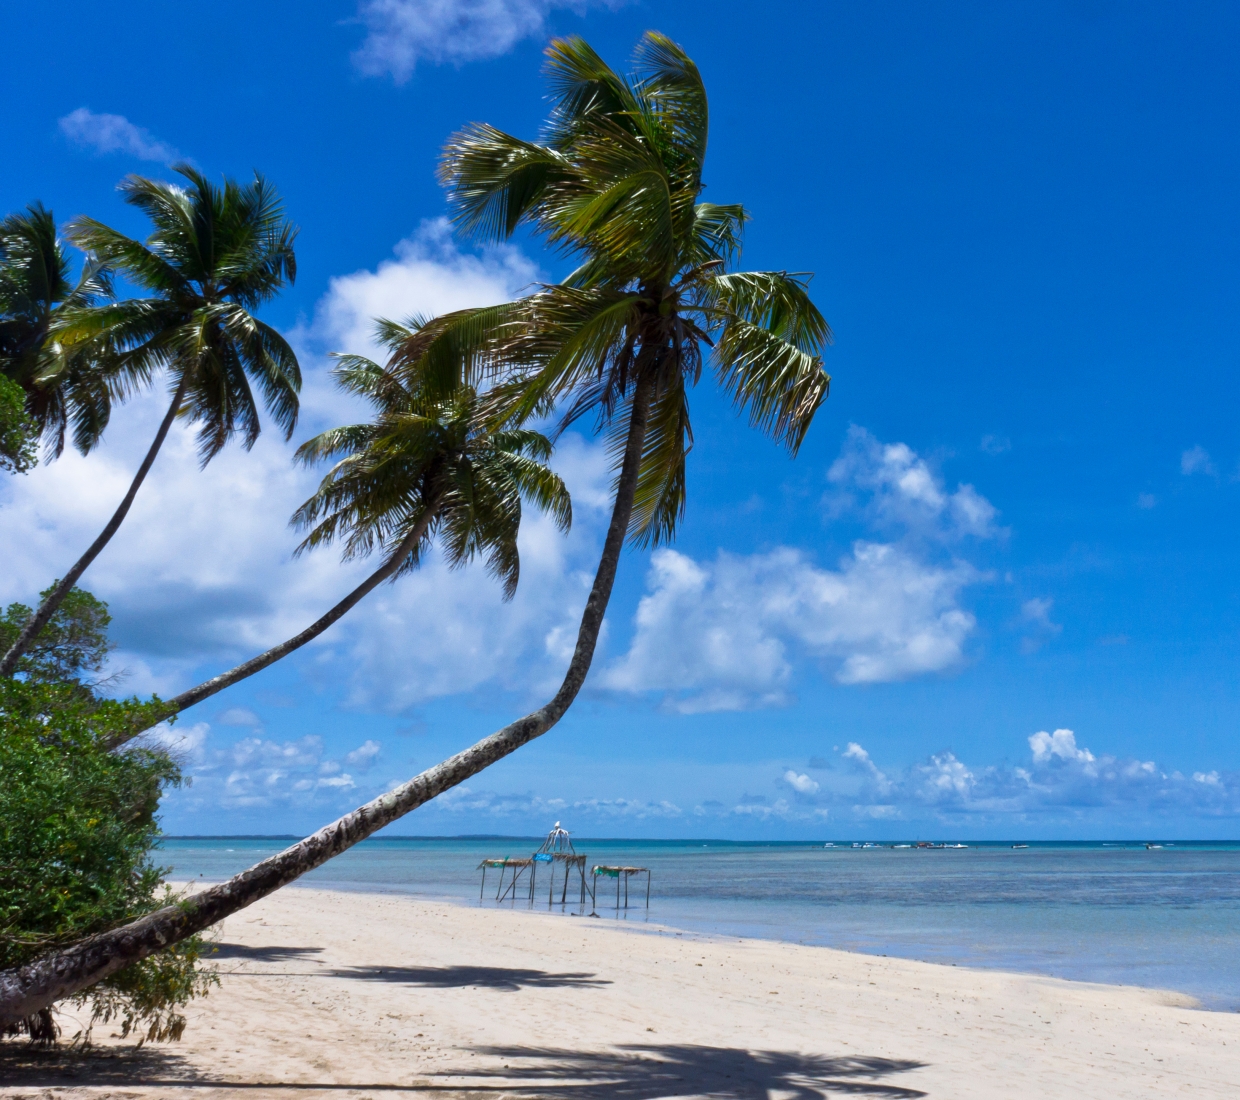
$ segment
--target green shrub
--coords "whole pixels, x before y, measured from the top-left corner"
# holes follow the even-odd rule
[[[45,953],[125,923],[175,900],[163,885],[165,870],[154,865],[149,856],[160,834],[156,813],[162,790],[181,784],[180,768],[164,751],[141,747],[110,753],[103,746],[157,704],[96,699],[74,684],[0,678],[0,969],[15,968]],[[75,1000],[92,1008],[91,1023],[118,1021],[122,1035],[136,1034],[143,1040],[178,1039],[186,1023],[177,1009],[206,992],[216,978],[198,965],[205,943],[196,936],[113,975]],[[56,1035],[49,1012],[14,1030],[47,1041]]]

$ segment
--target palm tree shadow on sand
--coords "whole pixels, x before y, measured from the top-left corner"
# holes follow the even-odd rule
[[[630,1045],[599,1052],[526,1047],[478,1047],[475,1051],[503,1061],[493,1070],[445,1071],[415,1083],[391,1081],[278,1081],[237,1079],[207,1071],[168,1048],[111,1048],[40,1050],[24,1044],[0,1047],[0,1079],[7,1085],[29,1088],[158,1087],[244,1093],[249,1090],[330,1096],[356,1092],[440,1095],[501,1096],[547,1100],[673,1100],[680,1097],[713,1100],[821,1100],[839,1095],[910,1100],[928,1095],[923,1091],[891,1083],[890,1077],[923,1067],[922,1062],[870,1057],[832,1057],[784,1052],[687,1045]]]
[[[766,1100],[776,1094],[787,1100],[813,1100],[840,1095],[900,1098],[925,1097],[925,1091],[888,1083],[891,1076],[924,1067],[922,1062],[870,1057],[840,1057],[690,1045],[644,1045],[624,1045],[608,1053],[520,1047],[479,1047],[476,1051],[506,1060],[503,1068],[469,1074],[474,1079],[498,1078],[504,1082],[500,1091],[510,1096],[554,1098],[558,1100],[663,1100],[676,1097],[699,1097],[711,1100]]]
[[[444,967],[414,967],[364,966],[335,969],[328,972],[329,976],[437,988],[485,988],[506,991],[517,991],[523,988],[582,988],[599,987],[612,984],[610,980],[596,978],[593,973],[583,972],[552,973],[543,970],[461,965]]]

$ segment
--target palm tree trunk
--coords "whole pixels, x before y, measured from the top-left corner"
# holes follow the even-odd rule
[[[396,573],[403,562],[423,538],[438,509],[439,497],[425,507],[415,526],[383,565],[320,618],[303,631],[261,654],[168,700],[156,718],[148,719],[144,724],[114,738],[104,745],[109,750],[118,748],[146,730],[236,683],[264,669],[312,640],[337,621],[376,587]]]
[[[596,575],[580,624],[577,644],[562,684],[550,703],[362,806],[287,849],[220,884],[114,930],[101,933],[17,969],[0,972],[0,1028],[88,988],[122,968],[201,931],[284,886],[548,731],[565,713],[580,690],[591,664],[631,517],[649,415],[650,381],[643,376],[637,382],[613,511]]]
[[[101,533],[82,556],[56,585],[27,622],[13,644],[0,662],[0,676],[10,676],[14,674],[18,660],[26,651],[85,571],[114,535],[125,518],[167,435],[183,400],[186,382],[183,378],[156,435],[123,500]]]

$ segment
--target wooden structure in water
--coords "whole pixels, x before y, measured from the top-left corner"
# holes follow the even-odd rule
[[[503,858],[485,859],[477,866],[482,873],[480,902],[484,896],[487,869],[499,869],[501,873],[495,896],[495,902],[501,902],[511,897],[515,902],[522,877],[529,871],[528,883],[521,890],[532,904],[535,896],[537,870],[540,865],[548,865],[549,874],[548,906],[555,904],[554,892],[558,877],[561,885],[560,905],[565,905],[571,879],[575,876],[579,881],[579,902],[583,907],[587,896],[594,900],[593,880],[588,882],[586,872],[586,856],[575,852],[569,833],[557,822],[539,849],[528,858]],[[562,879],[557,873],[557,868],[562,868]]]
[[[510,893],[515,901],[518,882],[526,870],[530,870],[528,897],[532,902],[534,881],[533,860],[529,858],[512,858],[507,857],[500,859],[484,859],[478,866],[482,873],[482,882],[480,890],[480,901],[485,890],[486,870],[491,869],[500,869],[501,873],[495,901],[504,901]],[[512,873],[506,888],[504,883],[510,869]]]
[[[623,908],[627,909],[629,905],[629,878],[636,874],[645,874],[647,879],[646,902],[646,908],[649,909],[650,891],[650,869],[643,867],[596,865],[591,869],[596,885],[598,875],[615,878],[617,890],[616,897],[616,907],[618,911],[621,907],[621,885],[623,881]],[[596,896],[597,884],[593,895]]]
[[[563,868],[562,886],[560,904],[565,905],[570,880],[575,872],[579,880],[580,894],[579,902],[583,907],[587,892],[594,901],[594,892],[586,877],[586,856],[575,852],[570,835],[557,821],[540,848],[532,857],[535,866],[541,863],[549,865],[550,875],[548,905],[554,904],[554,891],[558,867]]]

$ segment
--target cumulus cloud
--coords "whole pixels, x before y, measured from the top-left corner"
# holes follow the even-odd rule
[[[785,703],[792,673],[793,651],[825,660],[841,684],[885,682],[949,668],[962,661],[964,643],[976,621],[956,603],[961,590],[978,579],[977,571],[963,562],[945,568],[926,565],[897,546],[858,542],[834,571],[817,567],[800,551],[784,547],[764,554],[737,556],[721,551],[714,562],[702,564],[667,548],[653,554],[648,581],[649,593],[640,600],[630,649],[601,676],[602,685],[625,692],[664,692],[666,707],[684,713],[744,709]]]
[[[358,16],[367,29],[367,38],[353,56],[354,64],[366,75],[390,75],[398,85],[407,82],[420,61],[455,64],[502,55],[523,39],[542,34],[550,11],[567,8],[581,15],[592,6],[617,7],[622,0],[360,0]]]
[[[897,536],[890,542],[858,540],[833,569],[820,567],[802,550],[784,547],[744,557],[721,551],[714,561],[702,562],[665,548],[652,555],[646,594],[639,603],[629,650],[604,671],[599,683],[618,692],[661,692],[665,708],[685,713],[746,709],[787,704],[798,660],[821,661],[837,681],[844,684],[882,683],[958,667],[976,618],[959,603],[964,589],[984,579],[984,573],[953,553],[960,539],[994,537],[996,509],[970,485],[949,492],[924,460],[904,444],[883,444],[862,429],[853,428],[828,475],[837,490],[828,503],[837,514],[846,509]]]
[[[58,125],[63,135],[73,143],[93,149],[97,154],[125,153],[142,160],[167,163],[181,159],[181,155],[170,145],[153,137],[148,131],[135,125],[122,115],[92,112],[84,106],[59,119]]]
[[[382,353],[373,340],[374,317],[403,321],[414,315],[432,316],[474,306],[491,305],[511,300],[538,278],[539,270],[518,248],[508,245],[493,246],[478,254],[462,252],[455,243],[450,223],[444,218],[425,220],[414,234],[395,245],[395,258],[381,262],[375,271],[365,270],[334,278],[316,312],[314,334],[331,349],[378,357]]]
[[[1182,452],[1180,462],[1181,473],[1186,476],[1200,473],[1212,476],[1216,474],[1216,469],[1207,451],[1198,444]]]
[[[818,792],[821,785],[806,774],[798,774],[795,770],[789,769],[784,774],[784,781],[796,791],[802,794],[814,794]]]
[[[1079,749],[1076,744],[1074,731],[1067,729],[1056,729],[1052,734],[1042,730],[1030,736],[1028,740],[1034,763],[1043,764],[1049,762],[1054,758],[1085,764],[1094,764],[1096,757],[1087,749]]]
[[[807,821],[815,810],[829,810],[836,819],[916,821],[930,819],[946,824],[1006,823],[1019,828],[1034,823],[1164,817],[1171,815],[1211,818],[1240,816],[1240,772],[1197,771],[1189,775],[1160,767],[1155,761],[1095,752],[1078,744],[1074,730],[1039,731],[1027,737],[1029,755],[1023,764],[973,764],[951,751],[940,751],[906,767],[880,769],[860,743],[850,741],[834,768],[823,767],[816,792],[804,792],[795,804],[787,804],[779,816],[790,821]]]
[[[176,425],[122,528],[84,579],[88,587],[111,605],[119,648],[114,668],[133,671],[125,688],[171,694],[200,679],[200,666],[242,660],[299,631],[357,584],[375,565],[365,561],[343,564],[330,548],[292,559],[298,537],[285,520],[313,491],[322,472],[293,465],[291,444],[266,430],[250,453],[230,445],[204,470],[199,470],[192,433]],[[575,525],[568,539],[531,510],[521,532],[522,582],[516,601],[505,605],[497,586],[473,569],[451,571],[433,554],[418,573],[382,588],[292,661],[314,678],[344,691],[352,705],[395,711],[498,678],[525,694],[559,672],[590,582],[610,496],[606,450],[570,433],[562,439],[554,461],[573,493]],[[301,433],[305,435],[366,415],[333,387],[321,352],[330,348],[372,354],[370,317],[434,312],[502,301],[536,278],[536,268],[514,248],[464,254],[453,245],[442,222],[433,222],[397,247],[393,260],[334,280],[310,324],[293,335],[304,369]],[[166,396],[158,389],[117,409],[103,445],[85,459],[74,452],[0,484],[0,520],[10,538],[0,580],[0,601],[30,600],[95,537],[124,493],[164,411]],[[429,623],[436,629],[437,645],[422,645]]]

